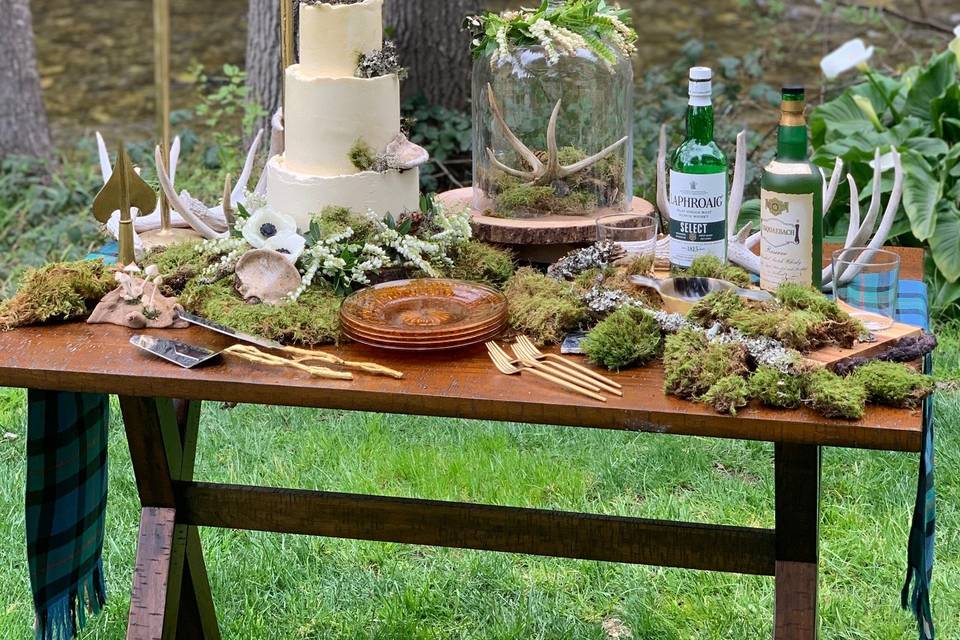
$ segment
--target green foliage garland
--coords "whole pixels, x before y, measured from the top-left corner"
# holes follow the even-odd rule
[[[603,0],[544,0],[538,8],[492,13],[468,18],[465,25],[472,35],[473,52],[476,57],[511,57],[514,47],[543,46],[552,62],[556,63],[560,56],[573,54],[580,48],[588,49],[609,65],[616,64],[618,53],[626,57],[634,52],[637,35],[631,25],[630,11],[609,5]]]

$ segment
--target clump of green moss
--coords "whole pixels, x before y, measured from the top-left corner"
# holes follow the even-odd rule
[[[863,383],[853,377],[843,378],[825,369],[821,369],[811,374],[807,381],[806,395],[812,408],[825,417],[858,420],[863,418],[868,394],[867,390]]]
[[[287,344],[298,344],[310,346],[337,342],[339,335],[339,309],[343,299],[330,290],[314,287],[309,288],[299,298],[296,303],[274,306],[263,304],[252,305],[244,302],[234,290],[232,279],[228,278],[209,285],[203,285],[194,280],[188,286],[179,300],[188,311],[243,332],[275,340]]]
[[[860,367],[850,376],[865,386],[870,402],[901,408],[916,408],[929,395],[934,391],[935,385],[933,379],[920,373],[905,364],[880,361],[875,361]]]
[[[741,297],[734,291],[723,290],[710,293],[693,306],[687,315],[688,320],[704,327],[711,327],[715,322],[725,323],[731,318],[745,309],[746,305]]]
[[[747,373],[747,352],[744,346],[738,343],[724,343],[710,342],[702,333],[690,328],[685,328],[667,338],[664,352],[665,392],[686,399],[700,400],[719,380],[728,376],[741,376]]]
[[[497,287],[501,286],[512,277],[515,272],[515,266],[512,255],[509,251],[481,242],[473,240],[460,244],[453,249],[450,256],[454,264],[446,271],[449,277],[468,281],[481,282]]]
[[[592,362],[606,367],[611,370],[618,370],[633,366],[641,366],[652,360],[659,351],[662,340],[660,328],[652,316],[637,308],[628,306],[617,310],[594,328],[582,343],[582,349]]]
[[[358,139],[351,148],[348,153],[349,160],[356,169],[360,171],[383,171],[387,168],[384,159],[376,154],[370,146],[363,139]]]
[[[510,324],[513,329],[528,336],[531,340],[540,345],[560,343],[568,332],[575,330],[588,316],[588,310],[581,297],[572,283],[553,279],[529,267],[519,269],[507,283],[504,292],[508,300]]]
[[[532,217],[546,215],[577,215],[596,208],[596,200],[594,195],[584,191],[574,190],[562,195],[552,186],[540,186],[523,184],[519,182],[500,191],[495,199],[495,208],[497,216],[506,218],[521,217]]]
[[[0,303],[0,330],[5,331],[19,327],[55,321],[75,319],[89,315],[102,298],[116,287],[114,272],[105,265],[102,260],[52,264],[27,271],[22,278],[17,292],[11,299]]]
[[[718,413],[727,413],[731,415],[736,415],[738,409],[747,405],[750,399],[750,391],[746,380],[738,375],[730,375],[722,378],[712,385],[708,391],[700,398],[701,402],[713,406]]]
[[[613,267],[609,266],[605,268],[595,267],[582,272],[575,277],[573,281],[576,286],[583,290],[588,290],[597,285],[602,284],[617,276],[617,270]]]
[[[649,276],[653,275],[655,266],[655,256],[651,255],[642,255],[642,256],[631,258],[620,264],[615,265],[622,270],[626,276],[634,276],[638,275],[645,276]]]
[[[161,293],[166,296],[178,296],[187,285],[189,281],[201,273],[210,263],[209,258],[198,251],[199,242],[188,241],[153,250],[146,254],[140,262],[144,265],[156,265],[163,279]]]
[[[711,278],[729,281],[741,287],[751,287],[752,281],[750,274],[744,270],[728,263],[713,255],[704,255],[695,259],[688,269],[674,269],[674,274],[678,276]]]
[[[761,403],[768,407],[788,409],[795,409],[801,405],[806,384],[804,376],[788,374],[768,366],[760,366],[751,376],[749,382],[749,392],[751,396],[759,399]]]

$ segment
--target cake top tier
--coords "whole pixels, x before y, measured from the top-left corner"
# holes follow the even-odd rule
[[[300,2],[300,56],[301,72],[307,76],[320,77],[354,77],[360,55],[380,50],[383,44],[383,33],[382,16],[383,0],[364,0],[357,2]]]

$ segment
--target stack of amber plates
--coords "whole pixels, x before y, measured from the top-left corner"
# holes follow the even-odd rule
[[[502,333],[507,323],[507,301],[503,295],[491,288],[480,284],[446,279],[421,279],[397,281],[381,284],[358,292],[345,300],[340,311],[341,328],[345,336],[359,343],[386,349],[413,351],[429,351],[458,349],[494,339]]]

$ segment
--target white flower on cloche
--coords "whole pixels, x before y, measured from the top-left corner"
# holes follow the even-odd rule
[[[279,235],[295,234],[297,230],[297,225],[294,219],[269,207],[265,207],[255,212],[244,225],[242,232],[244,239],[252,246],[257,249],[263,248],[267,241]]]
[[[275,251],[284,256],[289,262],[294,263],[301,257],[304,252],[306,245],[306,239],[295,233],[282,233],[274,236],[270,238],[263,244],[263,248]]]
[[[854,68],[865,68],[868,62],[872,57],[875,50],[874,46],[867,47],[863,40],[858,38],[847,42],[826,56],[821,61],[821,67],[825,76],[831,80]]]

